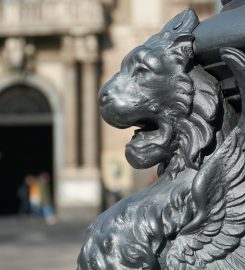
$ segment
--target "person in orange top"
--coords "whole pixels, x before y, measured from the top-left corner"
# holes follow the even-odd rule
[[[41,197],[41,190],[40,185],[38,180],[35,176],[31,175],[28,175],[26,178],[26,183],[28,184],[29,188],[29,198],[31,213],[33,213],[35,215],[40,215],[42,214]]]

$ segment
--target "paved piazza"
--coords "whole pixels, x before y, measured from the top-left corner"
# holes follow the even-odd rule
[[[85,229],[94,215],[94,211],[83,211],[80,216],[75,217],[71,215],[63,220],[59,221],[56,225],[46,225],[42,219],[38,219],[23,217],[0,218],[0,269],[3,270],[59,270],[76,269],[76,260],[80,250],[82,235]]]

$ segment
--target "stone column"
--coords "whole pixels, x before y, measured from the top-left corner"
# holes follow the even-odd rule
[[[85,167],[96,168],[98,167],[97,161],[98,153],[98,117],[97,90],[97,82],[98,82],[96,65],[98,56],[98,49],[97,40],[95,36],[88,36],[77,38],[76,43],[76,55],[79,60],[81,64],[81,92],[81,111],[82,115],[81,120],[81,139],[81,148],[83,164]]]
[[[82,90],[83,88],[82,97],[82,121],[81,125],[82,129],[82,152],[83,162],[85,166],[91,167],[95,167],[97,162],[97,154],[98,142],[97,138],[98,134],[97,111],[97,84],[96,67],[94,63],[84,63],[82,67],[82,72],[81,76],[82,80]]]
[[[76,64],[74,56],[74,38],[67,36],[63,40],[63,49],[64,71],[64,90],[63,88],[64,102],[63,104],[64,108],[64,129],[65,151],[64,155],[65,163],[65,167],[75,167],[77,164],[77,97]]]

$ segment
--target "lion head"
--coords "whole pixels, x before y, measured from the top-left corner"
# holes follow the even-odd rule
[[[199,22],[193,10],[186,10],[171,21],[157,34],[152,37],[142,45],[137,47],[126,56],[122,62],[121,69],[99,92],[99,98],[101,113],[106,122],[118,128],[127,128],[133,126],[139,127],[130,141],[126,146],[126,158],[134,168],[148,168],[160,163],[162,172],[170,163],[175,158],[174,164],[184,164],[193,168],[199,168],[205,151],[213,139],[216,117],[219,106],[219,93],[216,80],[200,67],[194,63],[192,45],[193,37],[192,32]]]

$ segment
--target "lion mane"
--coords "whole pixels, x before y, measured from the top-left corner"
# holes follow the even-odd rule
[[[168,116],[163,116],[164,118],[170,116],[175,126],[175,138],[179,143],[179,147],[174,153],[169,171],[171,170],[173,174],[182,170],[187,166],[195,169],[199,168],[203,161],[204,156],[208,154],[207,149],[215,139],[216,132],[221,129],[220,125],[223,121],[217,117],[221,117],[219,111],[224,109],[221,105],[221,93],[218,81],[200,66],[195,64],[193,56],[192,42],[194,38],[191,33],[179,33],[174,35],[166,30],[168,24],[162,31],[149,39],[143,46],[150,48],[151,51],[158,50],[160,44],[161,48],[160,57],[163,63],[166,57],[171,64],[175,66],[177,71],[172,79],[174,81],[175,93],[173,97],[168,99]],[[166,161],[161,163],[158,170],[158,174],[162,174],[165,169],[169,164],[165,164]],[[188,25],[189,20],[186,27],[193,28],[193,26]]]
[[[217,81],[200,67],[198,65],[189,73],[184,72],[177,75],[175,79],[177,82],[178,88],[177,93],[173,101],[176,111],[178,111],[178,117],[176,117],[175,131],[176,133],[176,139],[179,143],[179,148],[175,151],[172,163],[170,164],[175,164],[175,167],[179,166],[179,171],[184,164],[188,167],[198,169],[202,163],[204,156],[208,155],[207,149],[215,139],[216,130],[220,129],[219,125],[218,112],[220,109],[220,93]],[[199,78],[198,82],[202,81],[201,86],[195,84],[195,77]],[[186,56],[182,54],[183,60]],[[173,168],[170,169],[174,172]]]

